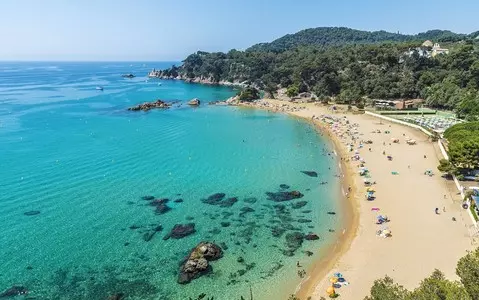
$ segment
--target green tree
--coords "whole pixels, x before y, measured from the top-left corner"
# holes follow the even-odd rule
[[[465,256],[460,259],[457,265],[456,272],[469,295],[470,295],[472,300],[479,300],[479,247],[477,249],[469,253]]]
[[[409,292],[403,287],[394,282],[392,278],[387,276],[382,279],[375,280],[370,292],[370,296],[366,297],[365,300],[407,300],[409,296]]]
[[[419,287],[413,291],[409,297],[409,299],[414,300],[472,300],[465,288],[460,283],[452,281],[447,280],[442,272],[436,269],[431,276],[425,279],[421,282]]]
[[[298,85],[292,85],[287,88],[286,95],[291,98],[292,97],[297,96],[299,93],[299,89]]]
[[[252,87],[247,87],[238,93],[239,99],[241,101],[249,102],[260,98],[259,92],[256,88]]]
[[[451,175],[455,174],[457,170],[454,166],[449,160],[445,159],[441,159],[437,168],[440,172],[445,173],[449,175]]]

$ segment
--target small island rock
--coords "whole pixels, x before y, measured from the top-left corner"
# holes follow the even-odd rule
[[[207,242],[201,242],[191,251],[189,255],[181,265],[177,282],[181,284],[186,284],[199,277],[212,271],[212,268],[208,262],[216,260],[223,256],[223,252],[221,248],[217,245],[213,243]]]

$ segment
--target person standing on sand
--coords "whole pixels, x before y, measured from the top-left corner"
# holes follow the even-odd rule
[[[439,212],[439,209],[437,208],[435,208],[435,212],[438,216]]]

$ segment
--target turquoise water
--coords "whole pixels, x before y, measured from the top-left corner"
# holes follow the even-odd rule
[[[106,299],[113,293],[124,293],[127,299],[187,299],[205,293],[218,299],[237,299],[248,296],[251,286],[256,299],[282,299],[299,283],[297,260],[306,270],[318,256],[318,251],[334,240],[335,234],[327,230],[340,228],[341,218],[325,213],[339,209],[336,197],[339,186],[336,176],[337,160],[324,152],[333,149],[310,125],[298,119],[257,110],[204,105],[209,101],[226,99],[236,92],[229,88],[205,86],[173,81],[146,80],[145,74],[152,68],[167,67],[167,63],[0,63],[0,216],[2,227],[0,238],[0,292],[14,285],[24,285],[35,299]],[[186,285],[176,283],[180,262],[196,244],[204,240],[228,245],[223,258],[212,263],[213,272]],[[286,233],[279,237],[273,237],[271,228],[280,221],[302,233],[315,232],[321,237],[319,241],[305,241],[292,257],[284,255]],[[265,192],[277,192],[281,183],[303,193],[306,206],[294,210],[289,206],[299,200],[285,202],[285,215],[281,218],[276,214],[275,202],[267,199]],[[183,105],[166,110],[143,112],[127,112],[126,108],[135,104],[156,99],[186,101],[196,96],[203,101],[199,109]],[[196,224],[196,233],[181,239],[162,239],[174,225],[191,222]],[[203,203],[201,199],[220,192],[240,200],[232,206],[224,208]],[[142,197],[146,195],[171,199],[169,212],[158,216]],[[160,224],[164,228],[149,241],[144,240],[144,234]],[[302,169],[319,171],[318,179],[301,174]],[[122,79],[119,74],[131,72],[138,76],[133,79]],[[240,214],[243,207],[251,207],[255,212]],[[258,198],[254,204],[243,201],[252,197]],[[25,216],[28,211],[40,211],[37,215]],[[304,254],[306,250],[315,252],[311,258]],[[230,222],[230,227],[222,227],[220,222]],[[95,90],[95,86],[104,86],[104,91]],[[297,219],[307,219],[310,223],[300,223]],[[239,256],[245,259],[243,263],[237,262]],[[181,204],[171,200],[182,198]]]

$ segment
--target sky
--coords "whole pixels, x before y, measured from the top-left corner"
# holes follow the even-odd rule
[[[479,0],[399,0],[240,0],[96,0],[0,0],[0,60],[98,61],[179,61],[195,51],[226,51],[233,49],[243,50],[256,43],[271,41],[286,34],[313,27],[338,26],[371,31],[378,30],[405,33],[416,33],[434,29],[446,29],[460,33],[469,33],[479,30],[477,15],[479,8]]]

